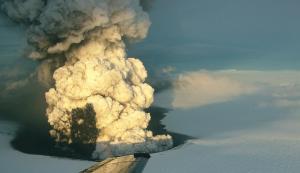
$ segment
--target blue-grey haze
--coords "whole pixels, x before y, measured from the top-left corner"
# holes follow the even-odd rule
[[[300,1],[294,0],[254,0],[250,1],[246,0],[231,0],[227,1],[217,0],[189,0],[185,1],[179,0],[156,0],[150,13],[152,24],[149,36],[143,43],[133,46],[130,50],[130,55],[141,57],[148,67],[174,66],[180,70],[187,70],[203,68],[208,69],[226,69],[230,68],[239,69],[300,69],[300,20],[299,22],[300,12],[299,7]]]

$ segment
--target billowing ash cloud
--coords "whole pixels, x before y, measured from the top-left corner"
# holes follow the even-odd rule
[[[138,0],[31,0],[4,0],[1,7],[9,17],[18,22],[23,22],[28,28],[27,32],[30,49],[28,56],[33,59],[61,59],[65,60],[64,65],[56,69],[53,75],[55,82],[55,87],[51,88],[46,94],[48,121],[52,127],[50,134],[59,142],[71,144],[80,139],[83,144],[96,143],[96,148],[93,153],[93,158],[102,158],[112,155],[121,155],[136,152],[156,152],[168,149],[172,146],[172,138],[168,135],[153,136],[151,131],[146,130],[151,116],[142,110],[148,108],[153,101],[153,88],[144,82],[147,76],[147,72],[140,60],[133,58],[128,58],[125,51],[126,47],[124,40],[137,41],[146,37],[150,23],[148,15],[143,10]],[[91,119],[91,115],[95,116],[95,121]],[[85,126],[88,130],[79,130]],[[46,75],[40,76],[47,79]],[[90,128],[96,129],[89,132]],[[89,126],[91,122],[95,124]],[[78,129],[74,130],[75,125]]]

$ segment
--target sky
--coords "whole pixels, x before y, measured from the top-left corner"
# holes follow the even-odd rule
[[[276,70],[299,69],[300,65],[299,61],[300,35],[300,24],[297,19],[300,14],[298,9],[299,1],[293,0],[280,1],[278,0],[255,0],[251,1],[241,0],[232,0],[228,1],[214,0],[192,0],[186,1],[174,0],[171,2],[167,0],[157,0],[152,3],[149,12],[152,24],[147,38],[143,41],[137,44],[132,45],[128,48],[130,56],[141,58],[148,69],[158,69],[167,66],[173,66],[180,71],[204,69],[225,69]],[[1,53],[0,62],[0,70],[20,64],[23,69],[26,63],[26,69],[33,70],[32,66],[33,62],[24,60],[22,56],[25,39],[23,29],[8,20],[5,16],[1,15],[0,26],[1,32],[0,49]]]
[[[299,61],[300,35],[299,31],[300,27],[299,18],[300,12],[298,9],[299,5],[299,1],[293,0],[279,1],[281,0],[254,0],[250,1],[242,0],[232,0],[228,1],[216,0],[191,0],[187,1],[175,0],[171,2],[166,0],[154,1],[150,14],[152,24],[149,35],[143,43],[135,45],[131,51],[132,56],[137,55],[142,58],[148,67],[155,66],[173,65],[180,69],[195,69],[199,68],[212,69],[224,69],[228,68],[241,69],[259,69],[263,70],[276,69],[299,69]],[[157,58],[161,59],[160,63],[157,63]]]

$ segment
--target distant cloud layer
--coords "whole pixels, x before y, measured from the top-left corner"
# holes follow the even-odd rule
[[[256,94],[271,96],[271,101],[266,103],[262,101],[259,106],[293,107],[298,107],[300,104],[300,95],[298,91],[300,90],[300,71],[256,71],[234,70],[227,70],[209,71],[202,70],[198,71],[186,72],[178,75],[178,77],[174,82],[172,108],[187,108],[198,107],[216,103],[226,102],[245,95]]]
[[[175,88],[174,92],[175,96],[172,105],[177,108],[186,108],[193,107],[202,106],[214,103],[222,102],[230,100],[238,96],[255,92],[257,89],[253,86],[246,85],[238,81],[239,80],[232,79],[222,74],[218,75],[213,75],[209,72],[203,71],[199,71],[197,72],[190,72],[180,75],[178,79],[175,83]]]

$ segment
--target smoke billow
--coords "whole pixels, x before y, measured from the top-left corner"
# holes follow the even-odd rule
[[[144,82],[147,76],[147,72],[140,60],[127,57],[125,41],[137,41],[146,37],[150,23],[148,15],[144,12],[139,0],[28,0],[2,0],[1,7],[10,18],[27,26],[27,38],[29,45],[28,56],[33,59],[43,61],[54,61],[58,59],[63,60],[63,65],[55,70],[53,75],[55,86],[45,94],[48,107],[46,112],[51,129],[50,134],[57,142],[71,144],[80,141],[86,143],[97,143],[93,152],[93,158],[104,158],[111,155],[122,155],[137,152],[158,152],[172,147],[172,138],[168,135],[153,136],[152,132],[146,129],[150,120],[150,115],[143,110],[149,107],[153,101],[153,88]],[[88,122],[94,122],[91,139],[87,138],[88,133],[82,135],[82,127],[90,127]],[[93,112],[96,120],[90,121],[92,116],[83,112]],[[74,124],[80,127],[81,131],[74,132]],[[91,111],[83,111],[86,107]],[[79,112],[80,116],[76,116],[75,112]],[[47,78],[45,74],[41,78]]]

